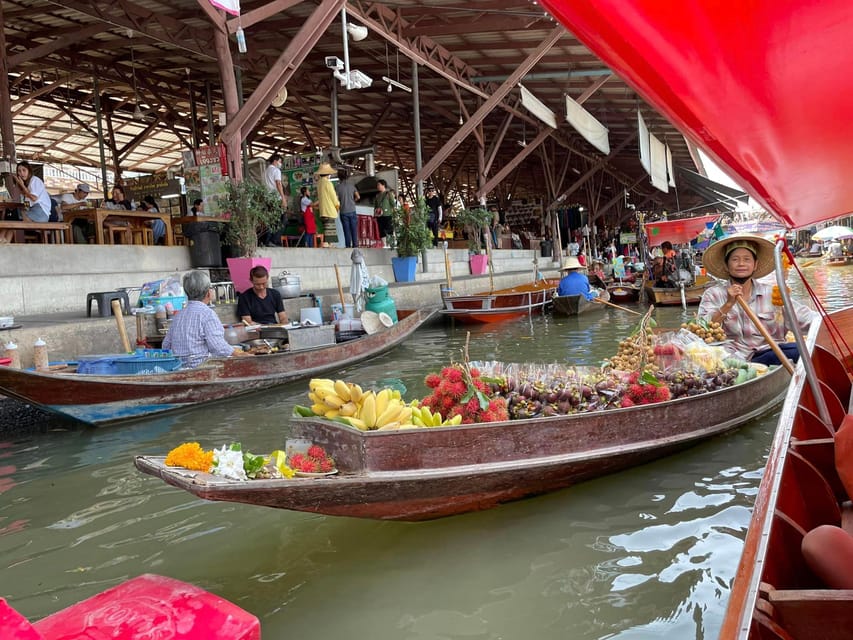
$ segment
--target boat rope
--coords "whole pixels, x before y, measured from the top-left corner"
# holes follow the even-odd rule
[[[788,261],[796,270],[810,298],[823,319],[833,343],[837,350],[843,355],[842,360],[849,373],[853,373],[850,363],[853,352],[835,323],[827,313],[818,296],[805,277],[787,243],[786,239],[783,237],[776,240],[782,243],[782,251],[787,257]]]

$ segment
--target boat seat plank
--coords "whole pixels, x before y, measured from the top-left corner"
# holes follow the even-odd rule
[[[819,438],[834,437],[835,430],[830,426],[825,424],[815,412],[801,407],[795,414],[793,422],[791,435],[793,439],[802,440],[821,439]]]
[[[813,590],[775,590],[770,592],[769,600],[775,610],[776,620],[794,640],[835,640],[850,639],[853,623],[853,590],[835,590],[815,589]]]
[[[817,439],[792,441],[791,448],[813,465],[831,488],[836,500],[840,502],[847,499],[846,491],[837,472],[835,464],[835,452],[834,439],[830,437]]]
[[[847,411],[844,405],[831,387],[822,380],[819,382],[822,394],[826,403],[832,423],[833,429],[837,430],[847,413]],[[817,413],[817,406],[814,400],[810,385],[805,385],[801,395],[799,405],[800,407],[809,409]]]
[[[853,386],[849,373],[839,358],[825,348],[816,344],[811,358],[818,378],[824,381],[832,387],[838,397],[844,405],[849,405],[853,400],[851,393]]]

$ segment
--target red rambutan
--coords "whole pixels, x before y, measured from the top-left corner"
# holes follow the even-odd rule
[[[308,457],[316,459],[322,459],[326,457],[326,453],[323,448],[317,445],[312,445],[307,452]]]
[[[427,375],[425,379],[425,384],[430,388],[436,389],[442,381],[441,377],[434,373],[430,373],[432,374]]]
[[[478,369],[474,368],[470,368],[470,373],[472,378],[477,378],[481,375]]]
[[[626,407],[631,407],[635,405],[635,404],[631,399],[627,397],[623,397],[621,400],[621,407],[625,408]]]
[[[461,371],[455,367],[450,368],[446,376],[452,383],[461,382],[463,379],[463,375]]]

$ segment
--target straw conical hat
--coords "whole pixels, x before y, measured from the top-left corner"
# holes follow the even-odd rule
[[[582,266],[576,257],[572,256],[568,256],[564,261],[560,271],[564,271],[576,269],[581,269]]]
[[[758,235],[743,233],[731,235],[712,244],[704,253],[702,259],[702,265],[708,273],[718,278],[726,279],[730,277],[726,262],[730,252],[738,248],[746,248],[755,256],[756,266],[752,278],[760,278],[769,274],[774,270],[774,243]]]
[[[337,175],[337,171],[328,163],[322,163],[315,174],[323,176]]]

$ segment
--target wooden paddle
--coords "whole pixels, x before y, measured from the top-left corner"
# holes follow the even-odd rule
[[[757,328],[782,364],[790,374],[794,374],[794,368],[791,362],[783,352],[773,337],[769,333],[760,320],[742,297],[737,295],[736,301]]]
[[[604,304],[636,315],[644,315],[641,313],[633,310],[598,298],[592,298],[592,301],[600,304]]]
[[[342,314],[345,309],[345,302],[341,279],[338,265],[336,263],[334,266],[336,275],[337,285],[338,290],[341,304]]]
[[[120,300],[113,300],[111,303],[111,307],[116,321],[120,337],[124,350],[128,353],[132,351],[123,318]]]
[[[447,240],[444,243],[444,258],[445,264],[446,282],[446,286],[448,291],[452,290],[452,279],[451,266],[448,253]]]

